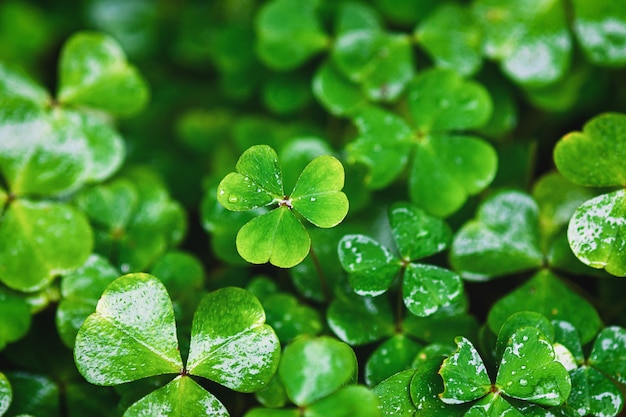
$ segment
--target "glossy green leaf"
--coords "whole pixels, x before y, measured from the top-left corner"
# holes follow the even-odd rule
[[[365,296],[377,296],[388,290],[401,268],[400,260],[388,249],[375,240],[365,235],[345,235],[339,243],[338,251],[340,263],[349,274],[349,282],[357,294]]]
[[[66,346],[73,348],[75,339],[79,329],[86,318],[95,311],[98,300],[108,285],[119,276],[119,272],[104,258],[94,254],[88,258],[85,264],[63,277],[60,285],[61,299],[56,312],[56,323],[59,335]]]
[[[550,321],[544,316],[539,313],[531,311],[522,311],[510,315],[496,333],[497,337],[495,345],[495,358],[500,361],[504,352],[509,345],[512,337],[517,331],[525,327],[533,327],[537,329],[544,335],[546,339],[552,342],[554,340],[555,332],[554,327]]]
[[[554,160],[559,171],[569,180],[579,185],[599,187],[606,186],[624,186],[626,182],[626,170],[621,163],[621,157],[626,151],[626,115],[615,113],[606,113],[595,117],[584,125],[582,132],[572,132],[562,137],[555,147],[554,152]]]
[[[471,76],[479,70],[482,64],[481,48],[482,40],[481,30],[471,12],[468,8],[456,3],[443,3],[427,16],[416,28],[415,35],[417,41],[431,57],[437,67],[451,69],[464,76]]]
[[[461,336],[454,339],[457,345],[457,349],[455,353],[444,360],[439,372],[443,380],[444,390],[439,396],[444,403],[454,405],[473,401],[486,395],[491,389],[491,382],[483,361],[478,352],[469,340]]]
[[[557,344],[563,346],[572,356],[576,364],[581,364],[584,360],[580,332],[570,322],[561,320],[553,320],[552,323],[555,335],[554,339],[555,343],[555,350],[557,350],[557,358],[558,356]],[[571,372],[571,369],[567,370]]]
[[[313,136],[300,136],[290,140],[281,146],[278,158],[282,161],[281,166],[283,174],[284,190],[292,190],[306,166],[319,156],[328,155],[332,155],[334,152],[328,141],[321,137]],[[320,187],[317,183],[314,187]]]
[[[353,83],[346,77],[339,72],[330,62],[327,62],[319,67],[313,78],[312,91],[316,98],[324,108],[334,115],[339,116],[349,116],[357,112],[367,103],[361,92],[359,86]]]
[[[13,396],[12,401],[7,412],[7,416],[25,417],[38,416],[61,417],[60,410],[60,404],[61,394],[59,386],[50,377],[37,373],[14,371],[12,372],[7,372],[6,376],[11,385]]]
[[[163,387],[151,393],[140,400],[127,409],[123,416],[126,417],[149,417],[159,415],[208,415],[218,417],[229,417],[230,415],[225,407],[221,404],[219,400],[199,385],[191,378],[187,376],[179,376]]]
[[[615,379],[622,384],[626,384],[626,329],[616,326],[612,326],[606,328],[599,334],[594,343],[588,362],[592,366],[609,376]]]
[[[270,408],[279,408],[285,406],[288,402],[288,398],[284,387],[277,373],[272,378],[265,387],[255,393],[255,397],[263,406]]]
[[[389,215],[393,236],[402,257],[407,260],[416,260],[430,256],[440,252],[446,249],[451,241],[452,233],[449,227],[445,222],[438,218],[428,214],[419,208],[409,204],[401,203],[395,203],[390,210]]]
[[[352,293],[339,293],[331,303],[327,312],[327,319],[329,327],[341,340],[354,346],[366,344],[393,335],[395,331],[394,319],[389,300],[385,297],[362,297]]]
[[[489,393],[488,395],[473,405],[464,415],[464,417],[522,417],[523,415],[498,393]]]
[[[526,194],[515,191],[504,191],[492,195],[483,202],[479,208],[475,219],[468,222],[459,230],[452,244],[450,260],[453,267],[466,279],[484,281],[500,276],[540,267],[544,261],[539,246],[538,207],[533,199]]]
[[[194,317],[187,369],[190,374],[201,376],[217,382],[231,389],[242,392],[252,392],[261,388],[269,382],[276,370],[280,355],[280,347],[278,339],[272,328],[265,323],[265,313],[259,301],[248,291],[234,287],[227,287],[215,291],[204,297],[199,306]]]
[[[245,417],[301,417],[300,409],[275,409],[257,408],[253,408],[245,414]]]
[[[316,158],[304,168],[297,181],[290,197],[293,208],[309,221],[318,227],[327,228],[334,227],[344,219],[347,214],[349,204],[346,195],[339,190],[343,189],[345,173],[340,161],[329,155],[324,155]]]
[[[571,389],[571,381],[568,372],[560,362],[555,361],[555,353],[552,344],[539,329],[530,326],[521,328],[511,336],[504,351],[496,379],[496,384],[508,396],[547,406],[554,406],[563,404],[569,396]]]
[[[303,335],[307,335],[314,336],[320,333],[322,329],[322,323],[318,311],[306,305],[300,303],[293,295],[285,293],[276,293],[268,296],[263,302],[267,317],[267,322],[275,331],[279,339],[282,343],[286,343],[298,336]]]
[[[442,358],[435,358],[420,364],[412,378],[410,385],[410,394],[415,407],[422,412],[429,416],[436,417],[451,417],[463,415],[467,407],[463,404],[457,405],[446,404],[438,396],[444,389],[442,378],[439,374]]]
[[[0,287],[0,351],[2,351],[7,344],[18,340],[25,336],[29,329],[31,324],[31,312],[27,300],[8,290]]]
[[[302,64],[310,58],[327,47],[329,40],[323,29],[322,24],[317,14],[319,0],[307,0],[299,2],[293,2],[289,0],[272,0],[266,4],[259,10],[255,22],[256,26],[257,42],[256,49],[259,56],[264,63],[275,70],[290,70]]]
[[[544,3],[540,0],[527,1],[519,0],[480,0],[473,3],[474,11],[479,21],[484,34],[483,49],[486,55],[499,61],[503,72],[515,82],[524,85],[534,86],[550,84],[561,78],[569,68],[572,52],[572,42],[569,34],[566,13],[561,3],[557,2]]]
[[[474,195],[485,189],[495,177],[498,165],[498,157],[493,147],[487,142],[477,137],[454,134],[435,134],[418,142],[410,170],[409,185],[409,193],[412,201],[422,207],[427,211],[439,217],[446,217],[460,209],[470,195]]]
[[[618,415],[622,409],[624,400],[620,391],[609,379],[592,367],[583,366],[571,372],[572,386],[572,391],[567,403],[577,411],[580,416],[589,415],[607,417],[613,417]]]
[[[421,264],[409,264],[406,268],[402,284],[402,292],[404,303],[411,313],[423,317],[432,315],[439,309],[457,301],[463,295],[463,287],[460,276],[454,272],[447,269],[431,265]]]
[[[424,363],[433,359],[438,359],[440,360],[453,354],[455,350],[454,345],[450,345],[434,343],[421,348],[418,352],[414,359],[411,367],[419,369]],[[439,392],[441,392],[442,388]]]
[[[397,373],[383,381],[374,387],[373,391],[379,398],[381,414],[385,417],[413,417],[417,411],[410,394],[409,388],[415,372],[414,368]]]
[[[102,33],[92,32],[79,32],[70,38],[63,47],[60,58],[58,98],[60,102],[69,104],[89,106],[119,115],[130,115],[138,112],[144,108],[149,98],[149,90],[146,82],[136,68],[127,62],[124,52],[114,39]]]
[[[13,397],[11,386],[8,380],[5,375],[0,372],[0,416],[4,415],[7,410],[8,409]]]
[[[238,233],[236,240],[237,250],[244,259],[251,263],[260,264],[268,262],[282,268],[290,268],[301,262],[308,254],[311,242],[308,233],[302,224],[288,206],[283,206],[253,219],[242,227]]]
[[[285,348],[279,367],[279,374],[290,399],[298,406],[308,406],[333,393],[356,378],[357,366],[356,355],[349,345],[329,337],[310,338],[305,337],[297,339]]]
[[[245,211],[270,204],[277,199],[282,199],[284,195],[281,170],[276,153],[273,149],[266,145],[256,145],[246,150],[240,157],[236,166],[237,172],[228,174],[219,184],[217,194],[218,201],[229,210],[238,211]]]
[[[83,214],[66,204],[49,202],[32,202],[22,198],[11,203],[0,223],[0,280],[9,287],[23,291],[34,291],[45,287],[59,274],[67,272],[83,264],[91,252],[93,241],[92,231]]]
[[[614,67],[624,65],[626,61],[626,10],[619,3],[608,0],[603,0],[592,4],[583,0],[574,0],[572,3],[574,15],[573,29],[577,37],[578,42],[589,61],[598,65]]]
[[[497,333],[506,319],[514,313],[522,311],[534,311],[541,314],[551,320],[566,320],[573,324],[580,333],[583,344],[589,342],[599,330],[601,323],[600,317],[593,306],[586,300],[569,287],[558,277],[549,271],[543,270],[534,275],[530,280],[493,304],[488,317],[489,326],[493,332]]]
[[[567,233],[569,244],[576,257],[585,264],[594,268],[603,268],[612,275],[621,276],[626,276],[626,260],[623,255],[626,245],[626,191],[622,189],[611,193],[604,194],[587,201],[577,208],[570,221]]]
[[[156,277],[146,274],[139,273],[125,275],[112,282],[106,289],[97,305],[96,311],[86,319],[79,331],[75,342],[74,355],[79,372],[91,383],[99,385],[116,385],[150,376],[170,373],[177,374],[182,371],[183,365],[178,346],[173,308],[168,294],[163,284]]]
[[[377,396],[371,391],[363,386],[355,385],[347,386],[307,407],[303,414],[303,417],[350,417],[354,416],[371,417],[380,417],[381,413],[378,407],[379,403]]]
[[[405,334],[397,334],[379,345],[366,362],[364,374],[365,380],[368,386],[374,386],[396,373],[410,368],[413,360],[422,346],[404,335]]]
[[[370,188],[377,189],[385,187],[398,177],[407,165],[414,134],[405,121],[393,113],[374,107],[366,107],[354,117],[354,122],[359,130],[360,136],[354,141],[347,145],[346,149],[350,158],[363,163],[370,169],[366,182]]]
[[[464,79],[454,71],[441,69],[430,69],[421,73],[410,86],[408,93],[409,106],[415,127],[422,133],[446,130],[460,130],[481,127],[488,121],[491,115],[493,106],[491,98],[487,90],[477,82]]]
[[[339,34],[355,30],[368,29],[373,31],[382,29],[383,26],[381,17],[376,9],[370,5],[356,2],[347,2],[338,5],[337,15],[336,15],[334,28],[336,33]]]

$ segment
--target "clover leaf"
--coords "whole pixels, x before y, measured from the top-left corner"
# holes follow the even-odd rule
[[[613,378],[622,384],[626,384],[626,329],[616,326],[612,326],[606,328],[599,334],[594,343],[589,359],[589,363],[600,371]]]
[[[4,374],[0,372],[0,416],[4,414],[8,409],[12,399],[12,391],[11,386],[8,380]]]
[[[237,234],[236,245],[241,256],[249,262],[258,264],[268,262],[280,267],[287,268],[293,267],[302,261],[308,253],[311,245],[309,235],[301,221],[296,217],[296,213],[300,215],[316,226],[324,228],[334,227],[343,220],[348,211],[348,199],[342,191],[344,181],[344,168],[337,159],[329,155],[320,156],[312,160],[304,169],[298,178],[290,195],[284,195],[282,173],[276,153],[272,148],[266,145],[256,145],[243,152],[236,165],[236,171],[229,174],[220,182],[217,192],[217,199],[227,210],[246,211],[273,204],[278,205],[274,209],[253,219],[244,225]]]
[[[415,263],[418,259],[438,253],[447,248],[452,233],[444,222],[409,204],[397,203],[388,211],[393,235],[399,251],[399,257],[375,240],[363,235],[346,235],[339,243],[339,259],[343,267],[349,274],[349,282],[358,295],[376,296],[387,291],[399,273],[402,277],[402,294],[405,306],[414,314],[420,316],[429,316],[441,308],[451,305],[459,300],[464,290],[458,274],[440,267]]]
[[[203,298],[193,319],[189,357],[185,366],[179,351],[173,307],[164,285],[154,276],[140,273],[124,275],[113,281],[107,288],[100,299],[95,312],[86,319],[77,335],[74,354],[78,369],[89,382],[99,385],[116,385],[155,375],[170,374],[178,375],[172,381],[133,404],[126,412],[124,416],[146,415],[154,410],[178,410],[191,413],[207,409],[222,417],[230,415],[221,403],[188,376],[193,375],[204,377],[241,392],[252,392],[266,385],[276,371],[280,352],[278,339],[271,328],[264,323],[265,316],[259,301],[247,291],[232,287],[223,288],[208,294]]]
[[[396,373],[404,370],[410,368],[415,358],[423,346],[410,338],[403,334],[396,334],[378,346],[366,362],[364,375],[365,381],[368,386],[374,386]]]
[[[79,32],[71,37],[65,44],[62,50],[59,66],[59,76],[58,99],[62,104],[81,105],[96,108],[115,114],[124,115],[131,115],[140,111],[147,103],[149,93],[146,82],[135,67],[127,62],[125,54],[117,42],[107,35],[95,32]]]
[[[31,311],[26,299],[4,288],[0,287],[0,351],[4,350],[7,344],[18,340],[27,334],[31,324]]]

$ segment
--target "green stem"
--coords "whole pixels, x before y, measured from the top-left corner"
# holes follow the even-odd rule
[[[311,258],[316,270],[320,283],[321,288],[324,298],[326,302],[330,301],[331,297],[330,291],[328,286],[328,282],[325,275],[318,258],[312,246],[311,245],[309,255],[310,253]]]

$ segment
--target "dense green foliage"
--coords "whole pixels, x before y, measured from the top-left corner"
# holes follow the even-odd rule
[[[204,416],[241,417],[500,417],[616,417],[622,412],[626,387],[626,56],[626,2],[622,0],[248,0],[216,1],[88,0],[84,1],[10,0],[0,2],[0,417],[73,417]]]

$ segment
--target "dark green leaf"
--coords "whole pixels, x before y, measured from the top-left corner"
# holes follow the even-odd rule
[[[375,8],[368,4],[364,4],[356,2],[347,2],[339,4],[338,11],[335,21],[335,32],[338,34],[355,30],[365,29],[369,29],[373,31],[382,29],[382,19]]]
[[[460,336],[454,339],[457,346],[457,351],[452,355],[445,359],[439,372],[442,378],[445,389],[439,396],[444,403],[452,405],[473,401],[480,398],[489,393],[492,384],[482,359],[472,343],[466,338]]]
[[[36,416],[57,417],[61,417],[60,410],[60,399],[61,395],[59,387],[50,377],[39,374],[23,372],[7,372],[6,376],[10,383],[12,388],[13,396],[12,401],[7,412],[7,416],[25,417]]]
[[[475,317],[468,314],[446,314],[445,310],[428,317],[420,317],[408,314],[403,323],[403,327],[404,331],[418,339],[423,343],[437,343],[453,345],[455,336],[464,335],[471,340],[476,340],[478,333],[478,322]]]
[[[13,397],[11,386],[8,380],[5,375],[0,372],[0,415],[4,415],[4,414],[8,409]]]
[[[149,417],[159,415],[177,415],[182,416],[186,415],[193,416],[208,415],[218,417],[229,417],[230,415],[226,409],[217,398],[200,386],[191,378],[187,376],[179,376],[163,387],[151,393],[134,404],[124,412],[124,417]]]
[[[569,351],[577,365],[584,361],[580,332],[568,321],[557,320],[553,320],[552,323],[555,335],[554,339],[555,343],[555,351],[558,343]],[[558,357],[558,350],[557,355]]]
[[[233,287],[227,287],[215,291],[205,296],[197,309],[192,325],[190,350],[187,366],[188,373],[210,379],[236,391],[245,392],[257,391],[269,382],[276,370],[280,355],[280,347],[278,339],[272,328],[265,323],[265,313],[259,301],[250,293],[244,289]]]
[[[534,311],[541,314],[551,320],[565,320],[573,324],[580,333],[583,344],[591,341],[600,328],[600,317],[592,305],[566,285],[555,275],[549,271],[543,270],[534,275],[530,280],[493,304],[488,317],[489,328],[496,334],[506,319],[514,313],[524,311]]]
[[[301,417],[301,413],[299,409],[270,409],[258,408],[254,408],[245,414],[245,417]]]
[[[420,364],[412,378],[410,386],[410,392],[412,400],[416,408],[425,414],[432,417],[453,417],[463,415],[467,407],[463,404],[459,405],[452,405],[444,403],[439,397],[439,393],[443,392],[444,388],[442,378],[439,374],[442,358],[435,358]]]
[[[25,336],[29,329],[31,324],[31,312],[27,300],[8,290],[0,287],[0,351],[2,351],[7,344],[18,340]]]
[[[534,200],[526,194],[514,191],[505,191],[492,195],[482,203],[478,210],[476,219],[468,222],[459,230],[452,244],[450,261],[453,267],[466,279],[484,281],[500,276],[540,267],[543,262],[543,256],[539,248],[538,208]]]
[[[582,366],[571,373],[572,383],[572,391],[568,401],[568,405],[575,409],[580,416],[589,415],[607,417],[613,417],[618,415],[623,406],[623,398],[619,389],[608,379],[594,368],[586,366]]]
[[[588,60],[595,64],[605,66],[623,66],[626,62],[626,53],[625,49],[626,43],[626,10],[618,3],[608,0],[603,0],[592,3],[582,0],[574,0],[572,3],[574,15],[573,29]]]
[[[277,373],[272,378],[265,387],[255,393],[255,398],[266,407],[271,408],[279,408],[285,406],[288,402],[288,398],[284,387]]]
[[[452,232],[446,223],[440,219],[430,215],[419,208],[409,204],[401,203],[395,203],[391,209],[389,215],[393,236],[402,257],[406,260],[418,260],[440,252],[447,248],[451,240]]]
[[[411,397],[409,389],[411,382],[416,371],[412,369],[401,371],[383,381],[374,387],[373,391],[379,398],[381,414],[385,417],[414,417],[417,410]]]
[[[612,326],[604,329],[598,336],[595,341],[588,361],[590,365],[603,372],[623,384],[626,384],[626,329],[616,326]]]
[[[396,334],[376,348],[365,364],[365,382],[370,386],[376,385],[396,373],[410,368],[415,357],[422,346],[402,334]]]
[[[283,145],[279,154],[283,175],[284,189],[292,191],[300,175],[308,164],[317,157],[325,155],[332,155],[334,151],[327,140],[320,137],[312,136],[299,136],[289,141]]]
[[[58,274],[65,273],[83,264],[91,252],[93,241],[92,231],[83,214],[63,203],[45,202],[34,202],[24,199],[20,199],[11,203],[0,223],[0,280],[10,287],[23,291],[34,291],[46,287]]]
[[[438,310],[455,302],[462,297],[463,291],[463,285],[459,275],[447,269],[431,265],[421,264],[409,264],[406,268],[403,278],[402,287],[402,291],[404,303],[411,313],[423,317],[432,315]]]
[[[358,85],[354,84],[346,77],[336,70],[331,62],[325,62],[317,71],[313,79],[312,89],[315,96],[320,103],[332,114],[338,116],[349,116],[357,112],[367,103],[362,94]]]
[[[306,305],[300,304],[293,295],[285,293],[276,293],[268,296],[263,302],[267,317],[267,323],[275,330],[278,337],[282,343],[286,343],[298,336],[303,335],[307,335],[314,336],[320,333],[322,329],[322,323],[318,311]]]
[[[350,417],[354,416],[367,417],[380,417],[379,402],[377,396],[371,391],[363,386],[354,385],[345,387],[310,405],[303,413],[303,417]]]
[[[357,361],[354,351],[346,344],[329,337],[310,338],[303,337],[297,339],[285,348],[279,367],[279,374],[290,399],[298,406],[308,406],[335,392],[348,383],[356,379]]]
[[[116,385],[150,376],[169,373],[178,374],[183,368],[176,333],[176,326],[172,304],[164,285],[154,276],[139,273],[125,275],[112,282],[106,289],[97,305],[96,311],[85,320],[78,333],[75,344],[74,355],[78,369],[89,382],[99,385]]]

